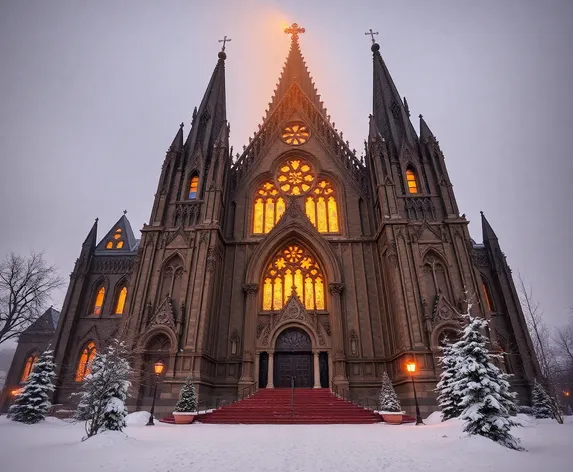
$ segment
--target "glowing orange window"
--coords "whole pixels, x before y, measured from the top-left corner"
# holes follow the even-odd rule
[[[198,176],[193,176],[190,182],[189,190],[188,199],[195,199],[197,198],[198,184],[199,179]]]
[[[27,359],[24,367],[20,381],[22,383],[26,381],[31,373],[38,358],[36,355],[30,355]]]
[[[97,315],[101,315],[102,307],[104,302],[105,296],[105,287],[101,286],[98,291],[96,297],[95,304],[94,302],[93,314]]]
[[[414,171],[410,169],[406,169],[406,178],[409,191],[412,194],[417,194],[419,190],[418,189],[418,185]]]
[[[114,309],[114,314],[120,315],[123,314],[124,309],[127,295],[127,289],[128,288],[124,287],[120,290],[116,304],[115,311]]]
[[[80,382],[84,380],[87,375],[91,372],[91,363],[95,357],[96,353],[96,347],[94,342],[90,341],[82,351],[76,372],[75,379],[76,382]]]

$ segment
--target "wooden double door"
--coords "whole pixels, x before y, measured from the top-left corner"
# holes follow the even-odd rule
[[[312,352],[276,352],[274,358],[274,386],[278,388],[290,388],[292,379],[294,376],[294,386],[297,388],[313,388],[314,375],[313,356]]]

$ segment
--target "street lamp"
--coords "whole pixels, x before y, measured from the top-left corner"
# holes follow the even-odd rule
[[[406,364],[407,370],[410,374],[412,383],[415,402],[416,412],[416,425],[424,424],[422,420],[419,408],[417,396],[414,379],[414,374],[416,370],[416,363],[412,361]]]
[[[164,369],[164,364],[162,360],[158,360],[158,361],[154,363],[155,383],[153,394],[152,404],[151,408],[150,415],[147,426],[154,425],[154,411],[157,391],[157,387],[159,382],[159,378],[162,373]]]

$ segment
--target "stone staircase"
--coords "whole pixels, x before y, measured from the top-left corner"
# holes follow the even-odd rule
[[[298,388],[294,390],[294,404],[291,408],[292,389],[261,389],[251,396],[245,399],[200,416],[197,420],[203,423],[218,424],[365,424],[377,423],[382,420],[379,415],[338,397],[331,393],[330,389],[308,389]],[[170,418],[165,418],[165,422],[170,422]]]

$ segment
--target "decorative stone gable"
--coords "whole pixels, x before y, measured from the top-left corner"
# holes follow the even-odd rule
[[[170,297],[166,297],[150,320],[149,325],[152,326],[160,325],[167,326],[175,330],[176,319],[175,310],[174,312],[172,301]]]

